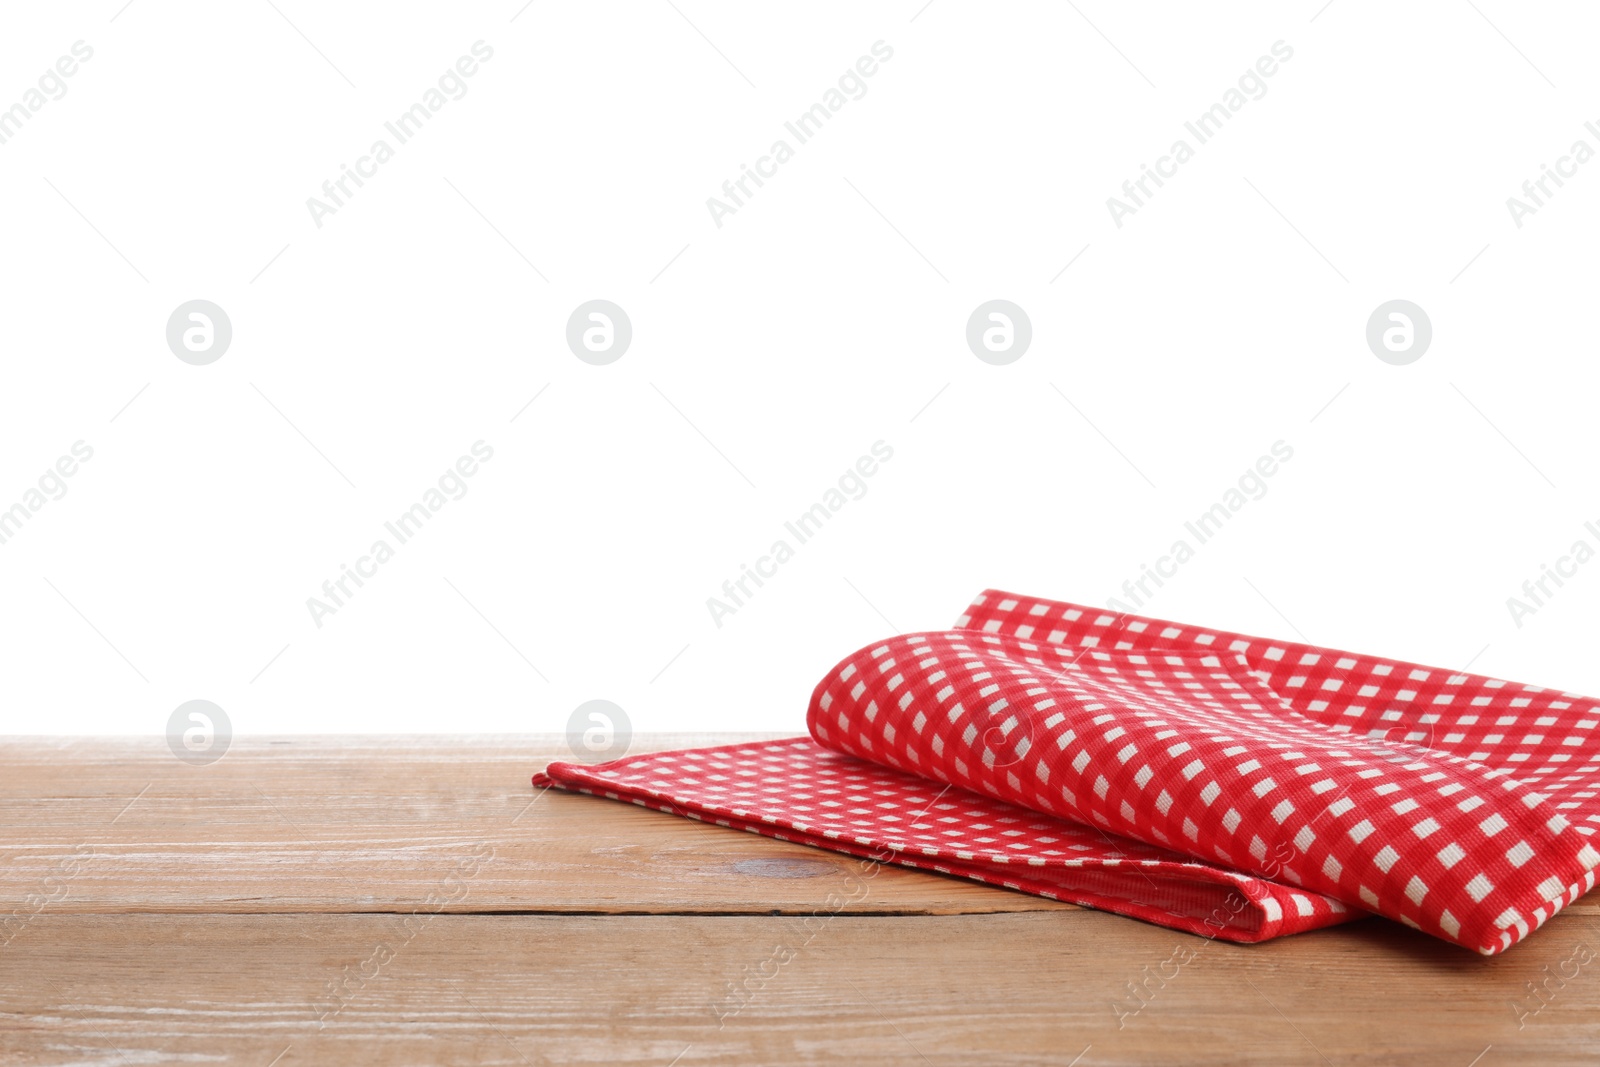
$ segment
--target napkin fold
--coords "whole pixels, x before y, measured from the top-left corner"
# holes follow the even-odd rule
[[[1593,887],[1600,857],[1591,840],[1600,823],[1600,707],[1594,699],[1460,672],[989,590],[947,631],[898,635],[858,650],[829,671],[811,695],[807,737],[628,757],[601,765],[555,762],[534,780],[871,859],[928,869],[1124,914],[1207,937],[1257,942],[1376,913],[1488,955],[1507,949]]]

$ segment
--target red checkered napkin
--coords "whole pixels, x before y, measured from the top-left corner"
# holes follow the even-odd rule
[[[1589,698],[1416,665],[992,591],[981,594],[952,631],[902,635],[860,650],[832,670],[813,693],[808,722],[814,739],[650,755],[593,767],[553,763],[546,781],[812,844],[955,873],[1232,940],[1260,940],[1377,912],[1488,955],[1504,950],[1593,886],[1600,857],[1589,841],[1600,821],[1600,708]]]
[[[899,865],[931,870],[1144,919],[1189,932],[1234,941],[1256,941],[1364,916],[1337,901],[1246,874],[1195,862],[1187,856],[842,754],[803,737],[629,757],[593,767],[556,762],[533,782],[622,800],[695,819]]]

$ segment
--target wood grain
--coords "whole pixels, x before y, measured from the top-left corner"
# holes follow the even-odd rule
[[[1379,919],[1250,946],[1219,944],[1134,921],[931,874],[883,868],[859,892],[847,891],[855,860],[589,797],[534,793],[528,777],[563,748],[552,738],[319,738],[239,740],[220,763],[197,769],[174,759],[161,739],[0,740],[0,1065],[200,1064],[679,1064],[1144,1064],[1592,1064],[1600,1060],[1600,906],[1582,900],[1506,955],[1485,959]],[[741,739],[677,736],[639,739],[635,751]]]
[[[854,859],[587,796],[533,790],[529,778],[553,758],[571,758],[561,738],[522,738],[354,737],[236,740],[222,761],[200,768],[175,760],[163,739],[5,739],[0,749],[0,917],[47,901],[51,912],[408,911],[439,891],[444,879],[470,857],[491,854],[446,911],[768,912],[810,910],[855,863]],[[893,868],[875,880],[871,898],[850,903],[852,911],[924,914],[1072,908],[1067,905],[936,875]],[[637,739],[633,752],[727,742],[726,736],[665,735]]]
[[[795,920],[741,916],[436,916],[410,928],[396,915],[45,916],[0,955],[0,1062],[17,1065],[230,1063],[251,1064],[679,1064],[1066,1064],[1087,1048],[1079,1064],[1296,1065],[1403,1063],[1485,1067],[1508,1063],[1593,1065],[1600,1036],[1600,980],[1585,971],[1520,1030],[1512,1007],[1545,966],[1595,934],[1593,918],[1572,920],[1502,957],[1483,959],[1379,920],[1248,947],[1211,943],[1108,915],[1081,911],[979,916],[838,916],[805,929]],[[1137,1013],[1120,1018],[1111,1005],[1135,1003],[1125,987],[1187,945],[1196,951]],[[730,984],[764,973],[746,994],[730,997]]]

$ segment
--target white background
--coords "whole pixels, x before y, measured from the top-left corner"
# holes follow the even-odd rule
[[[12,105],[79,39],[94,55],[1,149],[0,509],[12,505],[79,439],[95,456],[0,549],[1,733],[160,733],[179,702],[202,697],[225,708],[236,731],[559,731],[582,700],[615,700],[639,730],[801,730],[810,688],[840,657],[885,633],[946,627],[984,586],[1103,605],[1280,439],[1295,457],[1144,609],[1159,616],[1334,645],[1596,694],[1600,562],[1590,564],[1518,628],[1505,602],[1600,519],[1594,486],[1596,161],[1517,228],[1505,202],[1600,119],[1599,14],[1580,4],[1310,2],[1230,5],[905,3],[775,7],[694,1],[352,6],[109,0],[95,4],[7,6],[0,38],[0,108]],[[718,629],[705,605],[879,439],[895,454],[819,535]],[[306,604],[479,439],[495,456],[345,607],[316,627]],[[1121,229],[1105,205],[1281,39],[1294,58]],[[343,208],[316,227],[305,205],[480,39],[494,56]],[[894,56],[739,212],[715,226],[705,202],[758,157],[880,39]],[[593,297],[618,302],[633,321],[632,347],[609,367],[581,363],[564,344],[567,316]],[[981,363],[964,343],[968,315],[993,297],[1016,301],[1032,318],[1032,347],[1009,367]],[[1432,348],[1408,367],[1379,362],[1363,337],[1372,309],[1395,297],[1417,302],[1433,320]],[[224,307],[235,337],[217,363],[191,367],[166,348],[167,316],[196,297]]]

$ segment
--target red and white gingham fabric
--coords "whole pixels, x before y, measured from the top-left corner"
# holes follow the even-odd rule
[[[1377,913],[1485,954],[1503,951],[1593,886],[1600,857],[1590,839],[1600,824],[1600,706],[1593,699],[1456,672],[987,590],[950,631],[896,636],[858,651],[829,672],[814,692],[807,721],[813,737],[626,758],[595,767],[558,762],[537,780],[817,846],[978,879],[1228,940],[1256,941]]]

